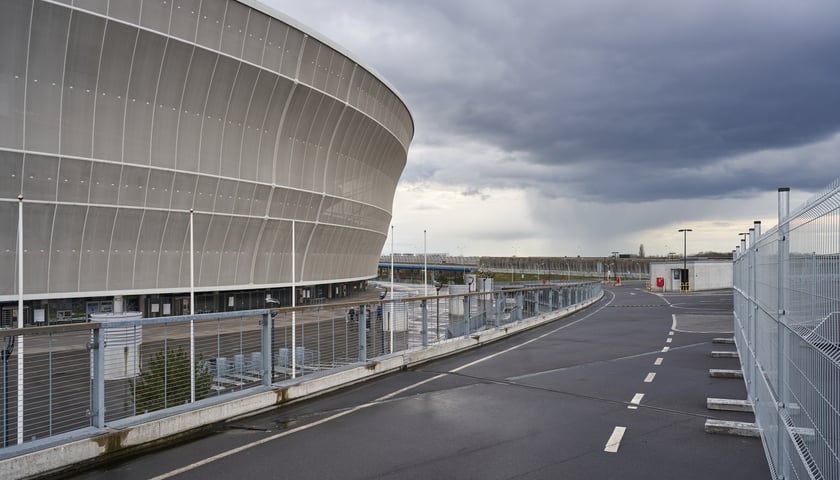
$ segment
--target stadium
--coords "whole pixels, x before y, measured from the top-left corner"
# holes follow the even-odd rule
[[[414,132],[412,116],[398,93],[379,75],[336,44],[282,14],[254,1],[212,0],[105,0],[71,1],[21,0],[5,3],[0,22],[0,223],[0,287],[1,327],[16,326],[19,274],[18,226],[22,222],[22,288],[26,326],[85,320],[90,313],[110,312],[116,295],[125,299],[126,310],[142,311],[144,317],[189,314],[191,292],[195,293],[195,313],[265,307],[267,294],[289,306],[294,285],[297,305],[350,295],[374,276],[390,222],[393,198]]]

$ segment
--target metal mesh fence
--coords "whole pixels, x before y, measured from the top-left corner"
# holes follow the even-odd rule
[[[52,327],[1,330],[0,379],[4,448],[92,427],[97,429],[177,407],[188,408],[195,402],[210,402],[228,395],[360,363],[397,352],[423,348],[585,302],[600,294],[599,282],[583,282],[491,292],[457,292],[440,295],[314,305],[304,307],[151,318],[116,318],[112,320]]]
[[[734,264],[736,339],[750,399],[753,403],[771,469],[777,478],[840,478],[840,183],[836,182],[790,215],[787,189],[779,189],[779,226],[762,235],[758,222],[752,232],[749,247],[742,249]]]

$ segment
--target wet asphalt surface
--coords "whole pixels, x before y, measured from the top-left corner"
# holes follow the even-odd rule
[[[760,439],[704,434],[706,418],[753,421],[753,414],[706,410],[706,397],[745,399],[744,380],[714,379],[707,374],[710,368],[739,368],[738,359],[711,358],[712,350],[734,350],[734,345],[712,344],[713,337],[731,337],[732,296],[730,291],[657,296],[647,292],[638,283],[606,288],[604,298],[584,311],[490,345],[358,385],[318,398],[224,425],[206,437],[75,476],[82,479],[144,479],[148,478],[209,479],[285,478],[294,479],[457,479],[730,479],[766,479],[770,476]],[[625,430],[613,453],[604,450],[617,426]],[[628,408],[635,397],[639,408]]]

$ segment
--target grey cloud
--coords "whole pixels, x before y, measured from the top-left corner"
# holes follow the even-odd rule
[[[451,181],[476,182],[475,164],[484,161],[478,180],[485,185],[523,185],[549,197],[572,196],[601,202],[745,195],[754,190],[774,189],[781,182],[804,190],[826,184],[825,162],[797,159],[792,149],[828,139],[840,131],[840,28],[840,3],[833,0],[746,2],[711,0],[674,2],[648,1],[523,1],[511,2],[446,1],[330,2],[314,0],[302,8],[365,19],[368,32],[346,32],[356,44],[348,45],[401,90],[416,118],[417,144],[456,137],[477,140],[506,152],[516,171],[485,159],[454,158],[447,162],[425,158],[421,164],[409,163],[405,180],[445,177]],[[762,152],[790,149],[790,163],[768,167],[762,165]],[[742,166],[714,168],[730,159],[754,155]],[[326,33],[345,45],[341,28]]]

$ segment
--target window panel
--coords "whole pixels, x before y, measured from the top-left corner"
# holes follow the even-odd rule
[[[238,179],[245,119],[247,110],[251,100],[258,74],[258,69],[246,64],[241,64],[231,96],[225,117],[224,134],[222,149],[221,175]]]
[[[50,245],[53,223],[55,205],[23,202],[23,243],[24,247],[23,254],[24,283],[23,293],[37,293],[46,291],[47,287]]]
[[[182,111],[178,131],[178,146],[176,168],[195,172],[198,168],[199,144],[202,124],[204,120],[204,111],[211,80],[218,55],[199,48],[193,50],[193,56],[190,67],[181,107]]]
[[[76,205],[57,205],[55,214],[50,255],[50,270],[49,283],[47,291],[52,292],[72,292],[78,290],[79,272],[79,265],[81,249],[82,236],[85,224],[85,218],[88,207]]]
[[[145,205],[146,190],[148,181],[149,169],[140,167],[128,166],[124,166],[122,172],[120,183],[119,205],[141,207]]]
[[[290,26],[276,19],[270,19],[266,42],[262,62],[263,66],[275,72],[280,72],[280,68],[283,56],[286,36]]]
[[[314,78],[318,55],[321,45],[319,42],[311,37],[306,37],[300,62],[299,74],[298,79],[303,83],[310,85],[314,85]]]
[[[152,208],[162,208],[167,209],[170,207],[170,203],[172,196],[172,185],[175,174],[171,171],[154,169],[150,171],[148,190],[146,193],[146,206]]]
[[[16,198],[22,191],[21,180],[22,182],[23,154],[19,153],[0,150],[0,197],[5,198]]]
[[[231,219],[231,217],[227,216],[213,215],[205,236],[200,238],[204,238],[200,260],[197,265],[198,271],[196,275],[197,284],[201,286],[216,286],[218,282],[219,269],[225,239]]]
[[[181,99],[185,89],[185,81],[193,47],[176,41],[170,41],[167,46],[160,78],[158,82],[152,133],[151,164],[166,168],[175,168],[176,138],[181,105]]]
[[[106,290],[106,277],[111,235],[113,227],[116,209],[109,207],[90,207],[86,218],[79,269],[79,287],[82,291],[101,290]]]
[[[201,136],[201,150],[199,168],[200,172],[210,174],[218,174],[220,165],[221,142],[223,133],[223,122],[226,114],[231,91],[238,68],[238,62],[220,56],[217,61],[207,102]]]
[[[59,147],[59,137],[61,96],[62,74],[70,16],[70,12],[67,8],[35,1],[30,38],[28,71],[26,75],[27,84],[26,95],[26,149],[43,152],[58,153]]]
[[[131,61],[138,32],[133,28],[117,22],[107,22],[102,54],[102,67],[99,71],[98,89],[99,95],[97,99],[94,120],[93,157],[117,161],[122,160],[123,129]]]
[[[196,189],[197,175],[179,172],[176,173],[171,192],[172,197],[170,209],[175,210],[188,210],[194,206],[194,193]]]
[[[55,201],[58,171],[58,158],[54,157],[38,155],[27,155],[24,157],[23,172],[23,194],[25,199],[32,200],[38,200]]]
[[[237,266],[240,256],[239,252],[249,219],[242,217],[231,217],[229,226],[226,233],[221,255],[218,276],[218,285],[236,285]],[[250,265],[247,266],[249,271]]]
[[[144,0],[142,3],[140,21],[141,25],[156,31],[168,34],[172,4],[169,0]]]
[[[233,213],[240,215],[249,215],[251,211],[251,207],[256,186],[256,184],[245,182],[239,182],[236,197]]]
[[[260,261],[254,262],[254,257],[256,249],[256,244],[263,220],[250,218],[248,221],[246,227],[242,230],[243,234],[239,253],[237,259],[236,275],[234,283],[238,285],[247,285],[252,283],[252,266]]]
[[[274,247],[284,222],[273,220],[267,220],[258,244],[255,248],[259,258],[254,264],[253,283],[260,284],[278,283],[281,274],[280,270],[282,254]]]
[[[250,9],[247,7],[235,1],[229,1],[224,20],[224,25],[222,31],[221,51],[238,58],[242,56],[242,51],[245,35],[245,31]]]
[[[293,86],[292,82],[283,78],[278,78],[277,83],[272,94],[267,116],[260,141],[258,177],[260,181],[274,183],[277,181],[274,175],[275,159],[276,150],[275,146],[282,116],[288,97],[290,94]]]
[[[201,0],[175,0],[173,5],[171,27],[171,34],[177,37],[191,42],[195,41],[197,26],[199,15],[199,9],[201,5]]]
[[[92,167],[91,183],[90,188],[90,202],[94,204],[109,205],[116,205],[118,200],[119,185],[121,172],[121,165],[105,163],[94,163]]]
[[[143,217],[143,210],[127,209],[118,209],[116,217],[116,221],[110,246],[110,258],[108,264],[108,279],[107,288],[114,290],[121,290],[133,288],[133,283],[135,259],[135,251],[138,241],[139,230]]]
[[[260,71],[249,106],[242,144],[241,161],[239,179],[257,180],[258,160],[259,162],[258,152],[260,144],[260,139],[266,117],[266,109],[270,103],[272,91],[276,82],[276,75],[264,71]],[[271,181],[270,176],[266,176],[259,181]]]
[[[88,201],[90,188],[90,177],[92,166],[91,162],[82,160],[63,158],[59,164],[58,191],[58,201],[63,202],[72,202],[85,203]]]
[[[156,87],[166,40],[165,38],[145,31],[140,31],[137,42],[131,74],[126,112],[124,139],[124,163],[148,164],[150,155],[150,139]]]
[[[182,257],[189,257],[189,213],[170,212],[166,224],[165,232],[161,243],[158,267],[157,282],[157,288],[172,288],[182,286],[189,286],[189,271],[186,278],[181,278],[181,267]],[[201,239],[207,223],[207,216],[194,215],[195,239]]]
[[[29,33],[29,22],[31,11],[31,2],[12,2],[4,6],[4,11],[0,18],[0,99],[3,99],[4,108],[0,108],[0,147],[20,149],[23,145],[23,135],[24,89],[26,82],[26,50],[18,46],[28,43]]]
[[[228,3],[226,0],[202,0],[197,32],[197,43],[201,44],[214,50],[218,50],[220,45],[222,28],[222,23]]]
[[[232,213],[236,197],[238,182],[231,180],[221,179],[220,178],[213,210],[216,213]]]
[[[71,19],[64,75],[65,88],[62,101],[61,150],[63,154],[88,157],[92,154],[92,138],[94,105],[97,93],[97,74],[99,66],[102,37],[106,21],[100,17],[74,11]]]
[[[198,179],[198,184],[196,188],[195,203],[195,210],[205,212],[213,212],[214,205],[216,198],[216,193],[218,186],[219,179],[215,177],[201,176]]]
[[[289,28],[284,44],[283,55],[280,73],[290,78],[296,78],[298,60],[304,36],[303,33],[293,28]]]
[[[263,217],[268,214],[268,209],[267,209],[269,197],[271,191],[271,187],[264,185],[257,184],[255,190],[250,215]]]
[[[135,255],[134,288],[141,289],[153,288],[157,286],[157,274],[161,243],[164,235],[164,227],[167,223],[168,212],[147,210],[144,214],[141,221]]]
[[[128,22],[132,24],[136,24],[139,22],[141,2],[134,0],[109,0],[109,15]]]
[[[262,62],[262,58],[264,46],[266,42],[266,37],[268,25],[268,16],[255,10],[250,10],[250,16],[248,21],[247,34],[245,38],[245,45],[242,58],[259,66]]]

